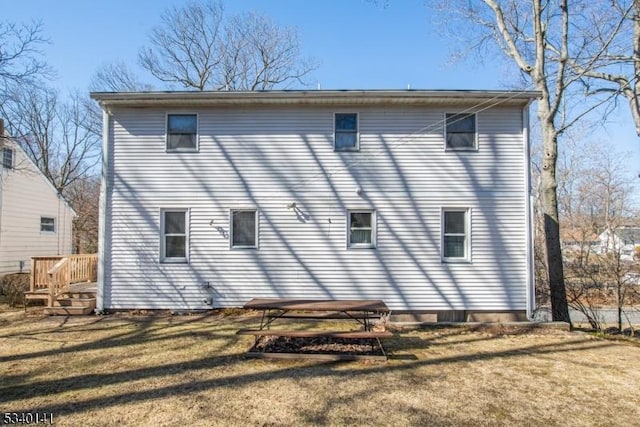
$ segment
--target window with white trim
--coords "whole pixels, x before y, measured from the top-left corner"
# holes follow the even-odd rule
[[[446,208],[442,210],[442,258],[444,262],[459,261],[469,261],[470,241],[470,233],[469,208]]]
[[[197,114],[167,114],[167,138],[166,145],[167,151],[197,151],[198,147],[197,141],[198,119]]]
[[[6,169],[13,169],[14,150],[10,148],[4,146],[2,155],[3,154],[2,158],[3,168]]]
[[[451,150],[475,150],[477,146],[476,117],[476,113],[446,113],[446,149]]]
[[[358,123],[358,113],[335,113],[334,118],[334,147],[335,151],[359,151]]]
[[[43,233],[55,233],[56,230],[55,225],[55,218],[51,217],[41,217],[40,220],[40,231]]]
[[[184,263],[188,262],[189,242],[188,209],[167,209],[161,209],[161,262],[168,262]]]
[[[347,214],[347,237],[348,247],[353,248],[375,248],[376,239],[375,220],[375,211],[369,210],[350,210]]]
[[[231,219],[230,221],[231,225],[231,248],[258,248],[258,211],[255,209],[232,209],[230,213]]]

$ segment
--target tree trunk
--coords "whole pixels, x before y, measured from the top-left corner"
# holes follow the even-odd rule
[[[571,322],[569,314],[564,280],[563,263],[560,241],[560,235],[557,196],[556,168],[557,154],[557,133],[553,124],[548,121],[549,116],[544,102],[540,102],[538,112],[542,125],[543,151],[543,159],[540,184],[541,206],[544,218],[545,248],[545,258],[550,290],[552,321],[558,321]]]
[[[619,304],[617,311],[618,311],[618,330],[621,334],[622,332],[622,308]]]
[[[634,0],[633,4],[634,8],[633,19],[634,24],[633,37],[633,59],[634,75],[638,76],[640,72],[640,0]],[[640,136],[640,101],[639,97],[640,93],[640,80],[636,79],[633,88],[633,96],[629,99],[630,109],[633,117],[637,135]]]

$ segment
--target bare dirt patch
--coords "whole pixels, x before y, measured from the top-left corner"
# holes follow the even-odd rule
[[[383,356],[376,339],[346,339],[325,337],[303,338],[267,336],[259,339],[249,351],[253,352],[272,353],[327,354],[364,355],[370,356],[373,355],[379,356]]]
[[[0,410],[7,412],[53,412],[56,426],[149,425],[447,425],[636,425],[640,415],[640,350],[626,340],[610,340],[583,333],[556,332],[552,333],[523,332],[518,334],[457,328],[403,331],[384,341],[391,358],[386,363],[249,360],[244,355],[254,338],[234,334],[238,329],[255,326],[256,317],[222,315],[154,317],[135,316],[49,317],[26,316],[23,311],[8,310],[0,306]],[[337,325],[326,321],[328,329],[335,330]],[[299,328],[319,326],[300,323]]]

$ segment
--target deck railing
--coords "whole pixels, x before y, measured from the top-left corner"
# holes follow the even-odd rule
[[[86,282],[93,282],[97,280],[97,254],[83,254],[81,255],[51,256],[45,257],[32,257],[31,262],[31,274],[30,291],[32,292],[48,290],[48,293],[52,298],[68,289],[70,284]]]

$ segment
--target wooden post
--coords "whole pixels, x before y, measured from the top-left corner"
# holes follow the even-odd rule
[[[35,290],[35,285],[36,265],[36,261],[32,256],[31,260],[31,264],[30,287],[30,292],[34,292]]]

